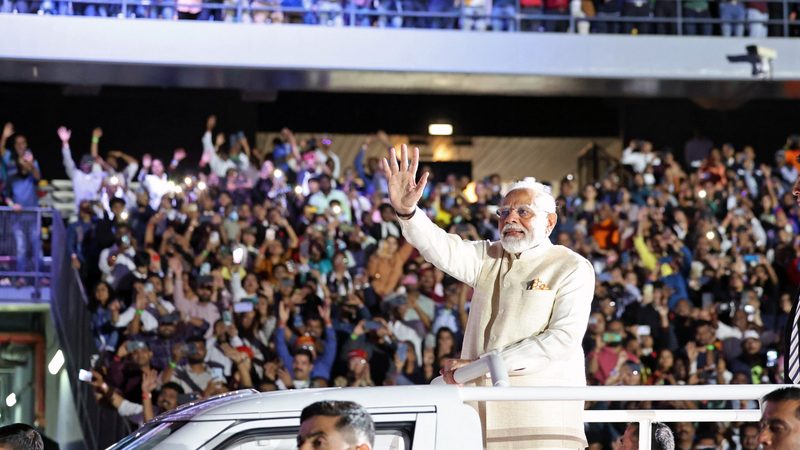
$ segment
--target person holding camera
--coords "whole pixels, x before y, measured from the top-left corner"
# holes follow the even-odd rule
[[[416,178],[420,150],[415,149],[411,161],[404,144],[399,162],[394,148],[382,165],[389,184],[390,199],[400,221],[404,237],[430,262],[445,272],[475,289],[465,333],[461,359],[446,360],[441,371],[446,383],[456,384],[456,370],[488,354],[496,352],[504,359],[512,386],[581,386],[586,384],[584,354],[581,345],[589,317],[594,290],[594,270],[589,261],[565,247],[553,245],[548,238],[557,221],[555,200],[546,187],[529,178],[511,185],[497,211],[501,236],[500,242],[466,241],[437,227],[417,206],[426,186],[428,173]],[[583,401],[559,402],[487,402],[477,404],[483,427],[484,444],[488,449],[555,448],[583,449],[588,446],[583,425]],[[481,377],[469,383],[487,386],[488,379]]]
[[[628,354],[623,345],[626,335],[622,321],[616,320],[609,323],[607,327],[607,331],[600,336],[596,336],[595,349],[588,355],[588,374],[593,377],[596,382],[602,385],[607,384],[608,379],[618,376],[622,368],[626,362],[635,360],[634,356]]]

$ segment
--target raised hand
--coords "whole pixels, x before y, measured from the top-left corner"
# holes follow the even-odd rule
[[[416,178],[416,173],[418,168],[419,158],[419,149],[415,147],[410,165],[408,159],[408,148],[404,143],[401,147],[401,156],[399,166],[397,160],[395,148],[390,149],[389,159],[383,158],[383,167],[388,183],[390,200],[392,205],[397,212],[401,214],[409,214],[413,212],[417,204],[423,193],[429,175],[427,172],[422,175],[417,183]]]
[[[327,325],[331,323],[331,311],[330,302],[326,301],[322,306],[318,306],[318,311],[320,316],[323,320],[324,324]]]
[[[58,128],[57,133],[59,137],[63,144],[67,145],[71,137],[71,130],[70,130],[63,126],[62,126]]]
[[[175,150],[173,155],[173,159],[178,162],[182,161],[186,157],[186,153],[185,149],[181,148],[179,148]]]
[[[15,132],[13,124],[9,122],[4,125],[4,127],[2,133],[2,137],[3,139],[7,139],[12,136]]]
[[[97,127],[93,129],[92,133],[92,137],[98,139],[99,139],[103,136],[103,132],[102,128],[98,127]]]
[[[206,125],[207,130],[212,130],[216,127],[217,119],[215,115],[212,115],[208,117]]]
[[[261,284],[261,290],[263,295],[271,299],[273,298],[274,293],[274,289],[272,285],[272,284],[267,281],[262,281]]]
[[[158,374],[155,369],[144,369],[142,373],[142,377],[141,388],[142,392],[146,392],[149,393],[156,389],[157,385]]]
[[[284,325],[288,323],[290,313],[288,305],[285,302],[281,301],[278,305],[279,319],[279,323]]]
[[[149,154],[144,154],[142,158],[142,166],[145,170],[149,169],[152,163],[152,156],[148,153]]]

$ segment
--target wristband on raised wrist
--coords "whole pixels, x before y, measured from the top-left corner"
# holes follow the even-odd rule
[[[400,211],[395,210],[395,212],[398,218],[405,220],[411,219],[414,215],[416,211],[416,209],[415,208],[412,212],[405,214],[398,212]]]

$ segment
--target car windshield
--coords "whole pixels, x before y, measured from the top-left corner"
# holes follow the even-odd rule
[[[109,450],[146,450],[155,448],[170,435],[188,423],[185,421],[177,421],[175,422],[156,422],[148,424],[139,429],[108,449]]]

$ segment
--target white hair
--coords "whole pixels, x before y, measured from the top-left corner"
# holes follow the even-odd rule
[[[551,188],[539,182],[538,183],[534,177],[527,177],[523,179],[515,182],[509,186],[505,194],[506,196],[512,191],[520,189],[526,189],[530,191],[534,194],[534,205],[536,208],[548,213],[556,214],[556,204],[555,199],[551,193]]]

